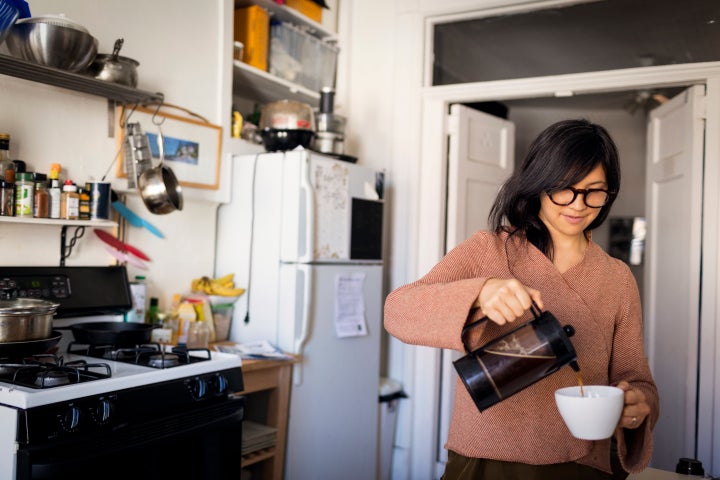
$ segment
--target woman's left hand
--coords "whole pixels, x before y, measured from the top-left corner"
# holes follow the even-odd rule
[[[628,429],[636,429],[641,425],[650,412],[650,408],[647,402],[644,394],[641,390],[634,388],[626,381],[621,381],[616,386],[624,391],[624,405],[622,414],[619,425]]]

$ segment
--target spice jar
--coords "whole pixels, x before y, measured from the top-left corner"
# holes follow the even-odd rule
[[[87,187],[78,187],[79,203],[79,219],[84,220],[89,220],[91,217],[91,201],[89,189]]]
[[[14,183],[7,182],[4,180],[0,180],[0,216],[14,216],[15,192]]]
[[[64,219],[75,220],[79,219],[79,195],[77,192],[77,188],[69,179],[64,183],[61,199],[60,218]]]
[[[46,175],[37,173],[35,175],[33,216],[36,218],[49,218],[49,210],[50,196],[47,188],[46,179]]]
[[[30,172],[24,172],[16,174],[15,195],[15,215],[18,217],[33,217],[34,188],[34,174]]]

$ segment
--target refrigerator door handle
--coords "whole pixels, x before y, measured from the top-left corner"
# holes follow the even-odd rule
[[[310,178],[311,172],[309,155],[306,155],[302,164],[301,182],[300,187],[304,194],[305,204],[305,250],[303,254],[298,256],[298,262],[303,263],[307,263],[314,260],[313,253],[315,242],[315,206],[314,201],[315,193]]]
[[[294,342],[294,351],[300,358],[300,362],[295,363],[293,370],[293,377],[295,386],[302,384],[302,357],[304,346],[308,339],[310,327],[310,321],[312,313],[313,277],[313,273],[312,266],[308,265],[298,265],[298,272],[302,273],[304,279],[303,286],[303,298],[301,326],[299,335]]]

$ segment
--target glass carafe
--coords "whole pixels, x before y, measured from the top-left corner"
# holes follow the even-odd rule
[[[531,310],[535,318],[477,349],[472,351],[466,342],[465,336],[470,329],[488,320],[487,316],[468,325],[462,331],[463,342],[468,354],[454,362],[455,368],[479,410],[483,410],[516,393],[569,364],[574,370],[579,371],[576,353],[569,337],[575,333],[572,326],[561,326],[556,318],[549,312],[541,312],[534,304]]]

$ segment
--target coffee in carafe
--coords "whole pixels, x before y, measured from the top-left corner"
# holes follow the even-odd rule
[[[487,316],[468,325],[463,329],[462,336],[463,343],[468,354],[454,362],[454,367],[480,412],[518,392],[569,364],[578,373],[577,355],[569,338],[575,333],[571,325],[561,326],[556,318],[548,311],[541,312],[534,303],[531,310],[535,318],[481,347],[472,351],[466,342],[466,334],[470,329],[487,321]]]

